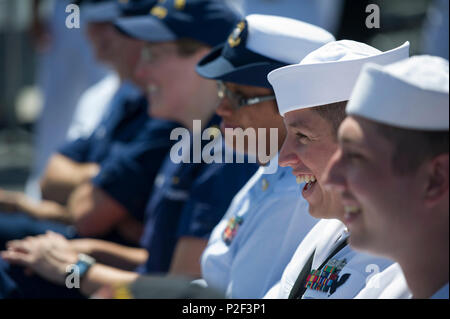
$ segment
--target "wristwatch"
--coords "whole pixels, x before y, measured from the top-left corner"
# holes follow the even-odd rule
[[[79,255],[78,253],[78,260],[76,264],[75,265],[75,269],[78,269],[79,275],[80,280],[85,276],[92,265],[96,263],[96,260],[92,257],[85,254],[80,253]]]

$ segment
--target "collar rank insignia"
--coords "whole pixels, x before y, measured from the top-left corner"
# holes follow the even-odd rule
[[[246,24],[246,22],[245,21],[241,21],[230,35],[228,39],[228,44],[229,44],[231,48],[237,47],[241,42],[241,34],[245,28]]]
[[[268,183],[267,179],[263,178],[261,184],[262,184],[261,187],[262,185],[262,190],[265,191],[267,190],[269,186],[269,181]]]
[[[340,260],[335,259],[331,259],[322,269],[312,270],[308,276],[305,284],[305,288],[323,292],[333,294],[339,286],[346,282],[350,274],[345,274],[339,278],[339,272],[343,269],[347,262],[346,259]]]
[[[243,222],[243,218],[239,216],[234,216],[228,220],[228,223],[222,235],[222,237],[227,246],[229,246],[236,235],[239,227]]]

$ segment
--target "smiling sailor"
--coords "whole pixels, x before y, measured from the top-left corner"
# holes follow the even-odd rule
[[[197,70],[204,77],[218,80],[221,102],[215,112],[222,117],[222,128],[255,129],[258,140],[262,137],[272,141],[269,135],[272,130],[277,130],[278,136],[277,144],[274,153],[263,148],[263,154],[269,153],[276,165],[276,173],[259,155],[257,159],[261,166],[255,175],[235,197],[225,216],[215,228],[202,258],[202,275],[209,286],[216,288],[233,298],[262,298],[265,293],[279,278],[299,243],[317,221],[308,214],[306,201],[298,196],[298,186],[291,175],[291,169],[278,167],[278,152],[287,134],[282,119],[278,112],[273,91],[267,79],[267,74],[274,69],[299,61],[309,53],[334,39],[330,33],[316,26],[296,20],[275,16],[254,14],[248,16],[238,24],[225,43],[214,50],[199,63]],[[293,232],[285,232],[291,222],[297,225]],[[246,149],[245,153],[251,153],[251,149]]]
[[[449,150],[449,68],[448,61],[438,57],[428,56],[415,56],[408,59],[383,67],[371,64],[366,66],[360,76],[347,108],[348,118],[342,123],[339,134],[340,147],[330,164],[327,182],[342,194],[345,204],[352,213],[348,227],[351,232],[350,245],[354,248],[390,258],[399,262],[380,275],[379,282],[389,277],[392,283],[383,291],[363,291],[358,297],[373,297],[386,298],[406,296],[407,288],[402,280],[403,274],[414,298],[433,298],[448,299],[449,237],[448,213],[449,207]]]
[[[280,112],[287,128],[287,137],[280,152],[279,161],[280,166],[291,166],[298,182],[307,181],[301,195],[309,202],[309,213],[316,218],[323,218],[310,232],[301,243],[283,274],[280,282],[269,291],[266,298],[352,298],[365,286],[367,278],[375,271],[381,271],[392,263],[388,260],[356,252],[347,245],[348,232],[344,224],[349,215],[345,211],[337,192],[324,188],[322,177],[328,162],[337,148],[337,130],[345,115],[345,108],[357,78],[363,65],[368,62],[383,64],[395,62],[408,57],[409,44],[407,43],[393,50],[382,52],[366,44],[348,40],[343,40],[327,44],[305,57],[300,64],[281,68],[270,73],[268,79],[274,88]]]

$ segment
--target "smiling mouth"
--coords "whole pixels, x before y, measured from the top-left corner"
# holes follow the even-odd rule
[[[304,175],[300,176],[297,176],[296,179],[297,184],[300,184],[305,183],[305,185],[303,189],[305,192],[311,189],[312,187],[317,181],[316,177],[313,175]]]
[[[350,222],[354,220],[362,211],[360,207],[355,205],[344,205],[344,209],[345,213],[344,218],[347,222]]]

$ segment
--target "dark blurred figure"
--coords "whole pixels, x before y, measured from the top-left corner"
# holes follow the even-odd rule
[[[43,171],[49,157],[65,140],[69,126],[72,120],[76,104],[81,94],[89,87],[105,76],[107,70],[96,62],[85,36],[85,28],[82,15],[79,29],[75,28],[71,29],[66,27],[66,18],[70,14],[66,12],[66,8],[71,2],[67,0],[54,1],[52,14],[48,21],[41,21],[38,15],[40,0],[34,0],[33,7],[33,22],[30,30],[35,48],[40,55],[37,84],[43,92],[44,104],[42,112],[35,125],[34,148],[34,157],[31,175],[27,183],[26,192],[35,199],[39,199],[40,195],[38,183],[39,178]]]

